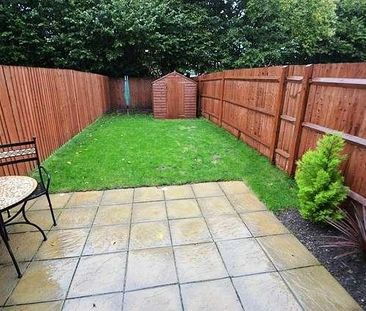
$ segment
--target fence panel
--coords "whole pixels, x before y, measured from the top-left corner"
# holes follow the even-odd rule
[[[79,72],[71,70],[66,70],[9,66],[0,66],[0,143],[14,142],[28,140],[34,136],[37,138],[41,159],[44,159],[63,144],[105,112],[110,109],[109,86],[109,78],[101,75]],[[32,168],[27,164],[18,164],[13,166],[0,168],[0,175],[17,174],[24,174]]]
[[[338,64],[296,65],[285,67],[274,67],[232,70],[204,75],[199,77],[199,100],[203,116],[226,129],[239,138],[266,156],[280,168],[293,175],[296,167],[296,162],[303,154],[307,150],[314,147],[321,134],[340,131],[346,141],[345,153],[349,155],[342,168],[346,183],[351,189],[350,196],[366,205],[366,103],[366,63]]]
[[[130,95],[131,99],[130,108],[135,110],[142,111],[152,111],[152,78],[129,78]],[[124,79],[114,79],[110,78],[110,90],[111,104],[114,110],[125,110],[127,107],[125,100],[124,93]]]

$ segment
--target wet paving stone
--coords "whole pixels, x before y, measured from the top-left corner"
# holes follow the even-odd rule
[[[136,188],[134,194],[134,202],[142,202],[155,201],[159,201],[164,200],[164,193],[162,189],[157,187],[143,187],[141,188]]]
[[[167,206],[168,219],[172,219],[188,218],[195,217],[201,217],[202,215],[199,208],[197,201],[193,199],[183,199],[181,200],[174,200],[168,201],[166,202]]]
[[[36,253],[39,247],[43,241],[43,238],[40,232],[28,232],[24,233],[19,233],[9,234],[9,243],[18,262],[25,261],[30,261]],[[6,248],[5,247],[4,243],[0,243],[0,264],[13,263]]]
[[[30,211],[26,211],[26,216],[29,221],[39,226],[43,230],[50,230],[53,226],[53,221],[50,210],[38,210],[34,211],[32,210],[28,210]],[[27,224],[15,224],[17,225],[12,225],[8,227],[8,232],[28,232],[32,231],[33,232],[37,232],[38,230],[37,228],[31,225]],[[54,213],[56,220],[62,211],[59,209],[54,209]],[[20,216],[18,218],[17,216],[17,221],[24,221],[24,217]]]
[[[73,193],[61,193],[59,194],[51,194],[50,197],[53,209],[60,209],[65,207],[70,198],[72,194]],[[30,210],[34,211],[37,210],[49,210],[49,204],[46,196],[42,196],[38,198],[37,198],[30,208]]]
[[[156,202],[138,203],[134,204],[133,208],[132,217],[132,222],[136,223],[137,222],[152,221],[156,221],[167,220],[166,210],[164,201],[160,201],[162,202]]]
[[[161,248],[138,250],[133,250],[129,252],[126,286],[126,291],[168,284],[176,283],[177,279],[175,269],[172,248],[168,247]]]
[[[242,310],[241,304],[229,279],[224,279],[212,281],[195,283],[182,285],[182,297],[185,310],[200,311],[218,311],[225,310],[236,311]]]
[[[194,194],[192,189],[190,185],[181,185],[177,186],[167,186],[162,188],[165,194],[165,199],[167,200],[186,199],[190,198],[194,198]]]
[[[251,192],[247,192],[247,193],[232,194],[228,194],[227,196],[234,208],[238,213],[244,213],[258,211],[263,211],[267,210],[266,206],[252,193]]]
[[[171,246],[168,223],[166,222],[149,222],[143,223],[132,224],[131,228],[130,249],[139,249],[155,247]]]
[[[75,269],[76,267],[77,259],[63,259],[57,260],[37,261],[30,264],[30,265],[17,285],[7,302],[7,305],[22,304],[32,303],[46,301],[64,299]]]
[[[61,213],[57,221],[57,229],[68,229],[88,227],[92,225],[93,220],[97,210],[97,207],[89,207],[85,208],[83,207],[81,208],[64,209]],[[53,228],[56,229],[56,227]]]
[[[64,306],[63,311],[79,311],[90,310],[106,310],[104,311],[121,310],[122,308],[122,299],[123,293],[115,293],[113,294],[108,294],[88,297],[78,298],[67,299]]]
[[[203,183],[193,184],[192,187],[197,198],[198,197],[204,197],[219,196],[223,196],[224,194],[223,192],[217,183],[211,182],[213,183]]]
[[[317,266],[311,267],[284,271],[280,273],[282,275],[298,299],[305,310],[323,310],[327,311],[336,310],[362,310],[361,308],[336,280],[335,280],[325,268],[321,266]]]
[[[125,272],[126,252],[119,253],[107,254],[83,257],[81,258],[73,279],[69,291],[68,298],[99,294],[123,290],[123,285]]]
[[[15,287],[19,280],[17,276],[16,271],[13,265],[9,264],[10,265],[4,265],[0,266],[0,306],[4,305],[8,297],[11,293],[12,291]],[[21,271],[24,271],[26,267],[29,263],[21,263],[19,264]]]
[[[213,242],[203,244],[179,246],[174,247],[178,272],[180,282],[189,282],[207,280],[227,277],[228,275],[220,256]]]
[[[82,255],[93,255],[106,253],[113,252],[123,251],[127,250],[128,244],[129,230],[129,226],[125,224],[126,225],[108,226],[94,226],[91,230]]]
[[[279,235],[262,237],[257,240],[262,246],[278,270],[292,269],[301,267],[315,265],[319,265],[319,263],[315,257],[291,234],[286,234],[282,235]]]
[[[67,206],[70,207],[83,207],[98,206],[101,200],[103,193],[102,191],[88,191],[84,192],[75,192],[70,199]]]
[[[250,191],[249,187],[243,182],[239,181],[229,181],[225,182],[219,182],[220,187],[222,188],[226,195],[228,195],[246,193]]]
[[[211,233],[215,241],[251,237],[251,234],[240,218],[236,215],[223,215],[221,216],[207,217],[206,219]]]
[[[14,306],[5,307],[3,310],[6,311],[60,311],[62,307],[63,301],[54,301],[52,302],[45,302],[41,303],[29,304]]]
[[[169,285],[171,286],[166,286],[148,289],[130,292],[125,293],[124,305],[123,310],[128,311],[158,311],[162,310],[167,311],[182,311],[179,289],[177,285]]]
[[[124,204],[129,204],[133,202],[133,194],[134,190],[132,189],[115,189],[113,190],[108,190],[104,191],[104,193],[100,203],[100,205],[105,205]]]
[[[174,220],[168,221],[171,229],[172,239],[174,245],[179,245],[196,243],[212,241],[209,231],[205,222],[203,218],[192,218],[188,219],[184,219]]]
[[[47,241],[43,242],[36,256],[36,260],[47,259],[53,259],[79,256],[81,253],[87,237],[88,233],[88,229],[73,229],[69,230],[59,230],[48,233]]]
[[[132,208],[131,204],[126,204],[124,205],[123,205],[100,206],[96,215],[93,225],[97,226],[104,225],[110,225],[125,224],[130,222],[131,214],[131,208]]]
[[[226,266],[229,272],[230,276],[237,276],[250,274],[267,272],[271,271],[275,271],[275,268],[271,262],[261,248],[255,239],[249,238],[251,239],[245,239],[226,241],[218,242],[218,247],[222,256]]]
[[[277,234],[290,233],[285,226],[270,212],[265,211],[261,212],[257,212],[241,214],[241,217],[246,225],[254,236],[261,236]]]
[[[251,311],[284,310],[302,310],[302,309],[280,276],[277,272],[260,274],[259,274],[235,278],[233,280],[234,285],[237,290],[245,310]]]
[[[223,196],[219,197],[201,198],[198,199],[198,203],[201,208],[202,212],[205,217],[210,216],[218,216],[228,214],[236,214],[229,201]]]

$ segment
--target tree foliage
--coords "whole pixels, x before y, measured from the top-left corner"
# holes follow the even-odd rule
[[[3,0],[0,4],[0,63],[5,64],[49,67],[70,68],[116,76],[129,75],[157,75],[173,70],[200,72],[226,68],[261,66],[280,64],[332,61],[362,61],[366,59],[366,0],[248,0],[244,1],[228,0],[29,0],[18,1],[11,0]]]
[[[304,154],[302,158],[298,163],[298,168],[295,177],[299,190],[298,194],[300,205],[300,214],[305,218],[317,222],[324,222],[329,219],[335,220],[339,220],[344,217],[338,208],[340,203],[346,198],[348,190],[343,184],[344,180],[339,168],[344,158],[341,154],[344,147],[344,141],[340,136],[334,135],[326,135],[318,141],[316,150],[310,150]]]

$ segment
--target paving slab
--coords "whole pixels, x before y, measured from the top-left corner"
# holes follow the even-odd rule
[[[196,197],[203,197],[220,196],[224,195],[224,193],[220,187],[218,183],[212,182],[208,182],[210,183],[203,183],[193,184],[192,187],[194,191]]]
[[[133,201],[133,194],[134,190],[132,189],[115,189],[113,190],[106,190],[103,195],[101,201],[100,205],[126,204],[134,202]]]
[[[135,203],[133,207],[132,220],[132,222],[136,223],[137,222],[152,221],[156,221],[167,220],[166,209],[164,200],[159,202],[158,202]]]
[[[161,248],[138,250],[132,250],[129,252],[126,285],[126,290],[134,290],[163,285],[177,283],[177,278],[175,268],[172,248],[168,247]]]
[[[72,195],[72,193],[60,193],[58,194],[51,194],[50,197],[52,204],[53,209],[57,209],[64,208]],[[49,210],[49,204],[47,199],[46,196],[42,196],[38,198],[37,198],[33,204],[32,204],[30,209],[33,211],[38,210]]]
[[[180,282],[188,282],[199,281],[222,278],[229,276],[214,243],[206,243],[204,244],[178,246],[174,247],[178,273]]]
[[[253,236],[257,237],[261,236],[278,234],[289,233],[287,229],[271,212],[265,211],[261,211],[257,212],[241,214],[240,215],[242,219],[253,235]]]
[[[184,199],[193,198],[195,197],[191,185],[181,185],[177,186],[167,186],[162,188],[165,194],[165,199],[168,200]]]
[[[233,281],[234,285],[237,290],[245,310],[252,311],[259,311],[276,310],[280,311],[285,310],[303,310],[298,302],[285,283],[277,272],[258,274],[234,278]]]
[[[244,182],[240,181],[228,181],[226,182],[219,182],[219,184],[221,188],[225,193],[227,195],[238,194],[250,192],[250,189]]]
[[[214,240],[217,241],[233,239],[244,238],[252,236],[248,229],[242,221],[239,216],[235,215],[225,215],[208,217],[206,218],[209,228]]]
[[[222,241],[217,244],[226,266],[229,272],[230,276],[238,276],[266,272],[275,271],[275,268],[258,243],[255,239],[251,238],[249,239],[245,239],[226,241]]]
[[[129,225],[125,224],[120,225],[112,226],[96,226],[92,227],[83,251],[83,255],[93,255],[106,253],[113,252],[123,251],[127,250],[128,246],[129,230]]]
[[[307,310],[362,310],[361,308],[354,300],[324,267],[320,266],[316,266],[314,267],[310,267],[284,271],[281,274],[302,305]]]
[[[74,258],[70,259],[66,259],[42,261],[36,261],[30,264],[30,265],[15,288],[7,302],[7,305],[33,303],[45,301],[49,301],[63,299],[65,298],[71,280],[78,260]]]
[[[177,285],[169,285],[171,286],[166,286],[130,292],[126,292],[125,296],[123,310],[128,311],[158,311],[162,310],[167,311],[182,311],[179,289]]]
[[[252,193],[248,192],[244,193],[238,193],[228,194],[227,196],[234,208],[238,213],[242,213],[258,211],[266,211],[267,209],[265,205]]]
[[[171,246],[171,242],[170,239],[168,222],[154,222],[138,223],[132,224],[131,229],[130,245],[130,249],[144,249],[148,248],[157,247]]]
[[[125,273],[126,252],[120,252],[122,253],[105,254],[92,256],[82,257],[79,263],[72,281],[68,295],[68,298],[107,293],[112,292],[122,291]]]
[[[182,297],[185,310],[200,311],[212,311],[216,310],[218,311],[225,310],[236,311],[243,310],[233,287],[229,279],[218,280],[186,284],[182,285]]]
[[[203,218],[193,218],[189,219],[181,219],[168,221],[171,229],[172,240],[174,245],[179,245],[197,243],[207,242],[212,241],[211,235]]]
[[[164,200],[164,193],[162,189],[157,187],[144,187],[140,188],[136,188],[134,192],[134,202],[142,202],[155,201]]]
[[[168,201],[166,202],[167,208],[168,218],[171,219],[189,218],[196,217],[201,217],[202,215],[199,208],[197,201],[193,199],[184,199],[180,200],[174,200]]]
[[[66,299],[64,306],[63,311],[67,311],[100,310],[122,310],[122,299],[123,293],[115,293],[113,294],[109,294],[93,296],[89,297],[78,298]]]
[[[301,244],[292,234],[286,234],[280,235],[269,236],[258,238],[258,241],[266,252],[278,270],[283,270],[296,268],[315,265],[319,265],[318,260],[308,251],[306,247]]]

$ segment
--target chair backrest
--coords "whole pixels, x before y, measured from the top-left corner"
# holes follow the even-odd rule
[[[0,145],[0,166],[10,165],[13,164],[27,162],[36,162],[37,166],[39,166],[40,162],[36,142],[36,138],[34,137],[29,141],[5,144]]]

